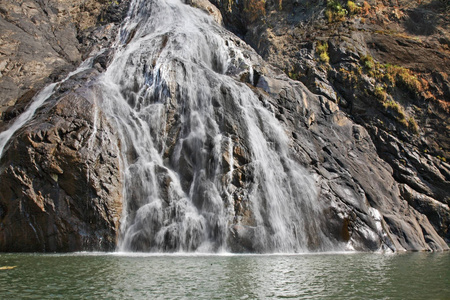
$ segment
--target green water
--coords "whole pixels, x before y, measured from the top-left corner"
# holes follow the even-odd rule
[[[17,266],[11,270],[0,270],[0,299],[278,299],[282,298],[301,299],[450,299],[450,253],[411,253],[390,255],[357,253],[353,254],[275,255],[152,255],[126,254],[82,253],[60,255],[24,254],[0,254],[0,266]]]

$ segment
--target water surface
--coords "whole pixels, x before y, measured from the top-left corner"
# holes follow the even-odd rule
[[[389,255],[360,253],[344,254],[270,255],[164,255],[100,253],[50,254],[0,254],[0,266],[17,266],[11,270],[0,270],[0,299],[280,299],[284,298],[299,299],[450,299],[450,253],[410,253]]]

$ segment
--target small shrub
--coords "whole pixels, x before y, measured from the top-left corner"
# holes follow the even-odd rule
[[[360,8],[352,1],[348,1],[347,4],[348,11],[350,15],[354,15],[359,13],[360,12]]]
[[[396,87],[405,89],[416,96],[420,96],[421,95],[425,97],[427,95],[425,91],[429,89],[429,83],[424,79],[420,79],[410,70],[406,68],[399,66],[388,64],[383,65],[376,62],[373,59],[370,55],[362,55],[360,60],[367,74],[378,82],[383,81],[387,87]],[[431,92],[428,98],[432,98]]]
[[[395,76],[396,75],[389,71],[392,67],[393,66],[389,64],[385,64],[387,65],[384,65],[385,73],[383,78],[386,83],[392,86],[395,86],[396,81]]]
[[[320,60],[325,63],[329,63],[330,58],[329,57],[328,53],[324,52],[325,53],[321,53],[320,56]]]
[[[288,74],[289,78],[294,79],[292,80],[296,80],[298,81],[300,77],[298,72],[293,71],[289,71]]]
[[[400,72],[398,76],[399,78],[399,82],[410,91],[415,94],[419,94],[422,89],[422,85],[415,75],[414,76],[410,70],[404,69],[403,69],[401,73]]]
[[[447,161],[445,157],[437,156],[437,158],[444,162],[446,162]]]
[[[244,10],[247,14],[248,19],[251,23],[262,17],[266,15],[265,6],[265,0],[247,0],[244,2],[245,6]]]
[[[366,1],[365,0],[361,9],[361,13],[366,16],[369,14],[370,8],[371,8],[369,3]]]
[[[321,53],[323,52],[327,52],[328,50],[328,43],[326,42],[319,42],[317,46],[317,51]]]
[[[419,130],[418,131],[418,126],[414,118],[413,117],[409,117],[408,120],[408,126],[409,130],[415,134],[418,134]]]
[[[420,80],[409,70],[403,67],[392,65],[386,65],[386,73],[385,78],[394,86],[402,86],[407,89],[411,92],[417,95],[423,91],[423,86]]]
[[[281,12],[282,8],[282,0],[278,0],[278,8]]]
[[[319,55],[320,61],[322,61],[324,63],[329,63],[330,57],[329,59],[328,50],[328,43],[326,42],[318,42],[316,49],[316,50]]]
[[[398,121],[404,128],[408,128],[408,124],[406,119],[397,119],[397,123]]]
[[[374,61],[372,56],[368,55],[365,55],[361,56],[361,61],[366,69],[370,70],[374,69],[375,65]]]
[[[356,88],[356,86],[358,82],[358,77],[360,74],[357,75],[353,70],[350,70],[350,71],[343,68],[340,68],[339,71],[342,75],[344,80],[349,83]]]
[[[387,98],[387,94],[384,88],[380,86],[379,86],[375,88],[374,93],[375,97],[381,101],[381,102],[385,102]]]
[[[386,110],[391,110],[394,114],[396,117],[397,121],[408,127],[408,124],[405,118],[405,114],[402,107],[396,102],[391,100],[390,101],[386,101],[383,105]]]
[[[390,100],[385,103],[384,106],[386,109],[390,109],[394,111],[394,112],[398,114],[403,114],[404,116],[403,110],[397,102]]]
[[[327,7],[325,11],[325,16],[326,16],[329,23],[335,22],[338,21],[343,21],[348,13],[348,11],[347,10],[343,8],[342,4],[337,0],[327,0]]]
[[[325,15],[329,23],[332,23],[333,21],[333,15],[332,11],[331,11],[327,9],[325,12]]]

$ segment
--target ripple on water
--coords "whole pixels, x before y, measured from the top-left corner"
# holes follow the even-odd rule
[[[442,299],[450,295],[449,284],[450,253],[446,253],[413,253],[390,255],[356,253],[348,255],[338,254],[292,255],[139,255],[93,253],[83,253],[59,255],[0,254],[0,266],[15,265],[16,269],[0,272],[0,299],[192,299],[391,299]]]

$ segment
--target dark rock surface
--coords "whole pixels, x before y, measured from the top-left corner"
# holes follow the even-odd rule
[[[127,209],[127,249],[142,251],[175,251],[185,243],[185,231],[190,238],[187,246],[180,249],[194,250],[201,245],[204,237],[219,250],[222,245],[234,252],[268,252],[280,249],[314,251],[337,249],[352,249],[364,251],[389,250],[443,250],[449,248],[425,216],[417,211],[403,198],[390,166],[378,157],[377,150],[368,131],[350,119],[337,103],[323,96],[311,93],[303,83],[289,79],[282,71],[269,65],[241,40],[224,30],[216,29],[225,40],[226,47],[219,49],[228,53],[226,70],[203,67],[211,63],[207,60],[179,58],[177,51],[191,51],[178,45],[186,38],[183,34],[156,38],[153,44],[139,44],[146,36],[136,39],[124,58],[128,62],[119,64],[125,71],[116,80],[124,83],[121,90],[123,97],[157,135],[152,140],[158,153],[163,151],[163,157],[151,161],[159,167],[141,172],[145,165],[140,163],[133,145],[139,146],[136,140],[129,147],[134,175],[131,180],[133,194],[139,195],[140,182],[138,175],[151,180],[156,199],[149,203],[147,209],[142,197],[130,197]],[[185,223],[179,220],[185,211],[189,211],[180,199],[183,194],[188,196],[199,215]],[[184,193],[177,194],[168,170],[175,172]],[[203,59],[214,56],[215,50],[199,42],[198,47],[204,54]],[[202,33],[211,28],[196,23]],[[150,120],[142,112],[155,110]],[[277,242],[278,234],[287,239]],[[203,218],[204,222],[197,226],[196,221]],[[158,111],[163,104],[164,114]]]
[[[6,146],[0,165],[0,251],[54,251],[115,250],[118,226],[122,208],[122,181],[120,173],[120,156],[117,137],[103,114],[98,108],[93,96],[77,89],[93,75],[82,73],[65,82],[36,114],[35,118],[16,133],[11,143]],[[100,0],[76,1],[31,0],[19,1],[1,0],[0,8],[0,131],[6,130],[27,107],[32,99],[45,84],[61,80],[91,53],[111,44],[115,38],[118,24],[125,17],[128,1],[109,2]],[[97,69],[102,71],[108,62],[108,52],[103,52],[94,62]]]
[[[56,93],[37,113],[34,119],[18,131],[14,140],[7,146],[0,162],[0,180],[2,184],[0,191],[0,251],[18,252],[25,251],[47,251],[114,250],[122,208],[122,182],[120,172],[120,154],[116,135],[104,115],[92,101],[95,97],[88,91],[82,89],[74,90],[72,85],[71,90],[61,93]],[[83,80],[82,76],[65,83],[67,85]]]
[[[351,121],[339,108],[336,104],[322,96],[315,99],[311,94],[306,97],[307,105],[298,112],[299,106],[298,99],[288,92],[294,88],[301,91],[304,87],[292,85],[289,81],[276,81],[277,89],[267,89],[275,100],[274,106],[282,113],[288,131],[292,131],[292,145],[300,162],[317,173],[320,184],[320,199],[324,204],[329,215],[329,231],[335,233],[336,240],[344,241],[352,239],[356,250],[376,250],[382,245],[398,250],[414,250],[421,249],[438,250],[447,248],[426,218],[415,210],[417,205],[408,205],[414,201],[421,202],[420,195],[411,196],[407,202],[403,199],[396,181],[392,176],[392,170],[384,161],[377,157],[376,149],[368,132],[362,127]],[[449,210],[447,205],[438,205],[427,198],[426,208],[417,211],[425,214],[433,211],[433,204],[438,207],[441,214],[433,212],[437,230],[443,236],[449,235],[446,231]],[[364,230],[366,226],[379,235],[374,237]]]

